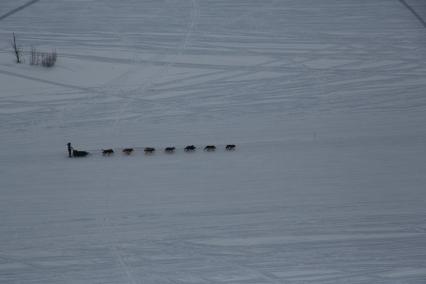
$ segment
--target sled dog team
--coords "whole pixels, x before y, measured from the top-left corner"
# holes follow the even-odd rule
[[[74,149],[71,145],[71,143],[67,143],[68,155],[70,157],[85,157],[91,153],[88,152]],[[109,156],[115,153],[113,149],[102,149],[102,156]],[[196,151],[197,147],[193,145],[189,145],[184,148],[184,152],[192,152]],[[144,154],[152,154],[157,150],[152,147],[144,147]],[[122,154],[128,155],[132,154],[135,150],[132,148],[126,148],[122,149]],[[208,145],[204,147],[204,151],[210,152],[216,150],[216,145]],[[164,153],[170,154],[174,153],[176,149],[175,147],[168,147],[164,148]],[[225,146],[225,151],[231,151],[235,150],[236,146],[235,144],[229,144]]]

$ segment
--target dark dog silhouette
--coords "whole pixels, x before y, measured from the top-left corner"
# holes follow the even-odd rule
[[[113,149],[104,149],[103,148],[102,153],[104,156],[109,156],[113,154],[114,153]]]
[[[235,150],[236,145],[232,144],[227,144],[229,145],[226,145],[225,149],[229,151]]]
[[[163,150],[167,153],[173,153],[175,151],[175,147],[167,147]]]
[[[146,154],[150,154],[154,153],[155,149],[156,148],[150,147],[146,147],[144,150],[144,151]]]
[[[206,147],[205,145],[204,151],[215,151],[216,150],[216,146],[212,145],[207,145]]]
[[[90,154],[88,153],[90,152],[84,151],[74,150],[74,148],[72,151],[73,157],[85,157]]]
[[[189,152],[195,151],[196,149],[197,148],[193,145],[189,145],[185,147],[184,150],[184,151]]]
[[[127,155],[129,155],[135,150],[132,148],[126,148],[122,150],[123,153]]]

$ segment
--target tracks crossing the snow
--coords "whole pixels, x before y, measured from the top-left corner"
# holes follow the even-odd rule
[[[404,0],[397,0],[412,13],[423,26],[425,29],[426,27],[426,22],[415,9]]]
[[[200,14],[199,10],[199,6],[196,0],[191,0],[191,6],[190,21],[182,43],[178,48],[175,58],[183,54],[184,50],[186,49]],[[132,93],[137,95],[145,93],[153,84],[165,75],[170,68],[174,65],[173,61],[168,62],[170,63],[165,64],[163,68],[156,72],[143,84],[137,88],[127,93]],[[127,96],[123,90],[121,94],[127,97],[127,101],[122,105],[114,120],[112,130],[115,130],[117,126],[121,119],[122,114],[126,111],[127,107],[133,102],[135,96]]]
[[[41,0],[32,0],[28,2],[6,13],[0,16],[0,21],[5,19],[10,16],[11,16],[16,13],[36,3],[40,1]]]

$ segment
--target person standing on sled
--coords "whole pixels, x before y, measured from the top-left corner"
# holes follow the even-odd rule
[[[71,143],[67,143],[67,147],[69,156],[70,159],[72,156],[72,148]]]

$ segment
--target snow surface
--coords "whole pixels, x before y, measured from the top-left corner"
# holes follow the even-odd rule
[[[0,21],[0,283],[426,283],[426,79],[426,31],[422,23],[401,1],[313,0],[267,0],[263,1],[231,0],[169,0],[151,1],[129,0],[41,0]],[[42,51],[58,50],[58,65],[50,69],[14,63],[10,48],[12,31],[26,52],[33,46]],[[65,146],[69,140],[79,149],[92,151],[92,157],[68,160]],[[175,154],[144,155],[141,150],[145,146],[163,147],[172,145],[179,147]],[[99,149],[112,147],[118,151],[124,147],[136,147],[135,155],[102,157]],[[216,152],[183,153],[182,148],[187,144],[220,146]],[[1,0],[0,16],[24,4],[27,1]],[[419,16],[426,17],[426,4],[422,1],[406,0]],[[225,153],[223,145],[237,143],[237,151]]]

